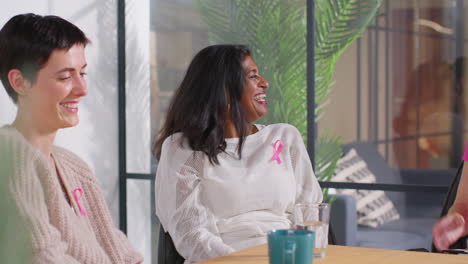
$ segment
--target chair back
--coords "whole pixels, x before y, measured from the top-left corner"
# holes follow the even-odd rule
[[[158,264],[183,264],[185,260],[177,251],[173,242],[173,241],[168,232],[165,231],[162,225],[160,225],[159,237],[158,248]]]

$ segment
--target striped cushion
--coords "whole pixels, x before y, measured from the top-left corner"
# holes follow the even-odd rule
[[[392,201],[387,197],[384,191],[361,190],[345,189],[337,189],[336,192],[340,194],[352,195],[356,200],[357,204],[358,224],[371,227],[377,227],[387,222],[399,219],[400,216]],[[354,149],[350,149],[348,153],[338,161],[332,181],[341,182],[372,183],[376,183],[376,177],[368,168],[366,163],[357,153]]]

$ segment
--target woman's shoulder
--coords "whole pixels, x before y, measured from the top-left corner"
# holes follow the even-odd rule
[[[293,136],[291,137],[301,136],[301,135],[298,129],[294,126],[290,124],[284,123],[275,123],[277,124],[263,125],[257,125],[257,128],[258,126],[260,130],[265,130],[265,132],[279,134],[285,136]]]
[[[7,125],[0,127],[0,149],[4,154],[8,152],[15,153],[14,157],[21,159],[26,159],[31,161],[31,159],[36,160],[46,161],[44,156],[40,151],[35,148],[25,139],[21,133],[17,131],[12,125]]]
[[[187,162],[187,160],[194,158],[195,159],[199,159],[200,157],[204,157],[204,155],[198,155],[202,152],[195,151],[190,147],[186,138],[182,133],[175,133],[164,140],[162,147],[161,156],[159,162],[165,164],[173,169],[181,166]]]
[[[24,141],[24,137],[12,126],[11,125],[7,125],[0,127],[0,140],[2,143],[5,142],[15,142],[16,144],[25,143],[27,143],[22,141]]]
[[[280,139],[282,143],[291,148],[299,148],[304,145],[304,141],[302,136],[299,130],[294,126],[289,124],[283,123],[277,123],[275,124],[271,124],[266,126],[262,129],[260,131],[261,136],[261,140],[267,143],[275,142]]]
[[[181,132],[180,132],[173,134],[165,139],[162,145],[162,150],[163,154],[164,152],[168,153],[175,154],[179,152],[185,152],[190,151],[188,152],[193,152],[190,147],[189,147],[187,142],[186,139]]]
[[[166,145],[173,145],[171,144],[177,143],[179,144],[183,139],[183,134],[180,132],[176,133],[175,133],[167,137],[163,142],[163,146]]]

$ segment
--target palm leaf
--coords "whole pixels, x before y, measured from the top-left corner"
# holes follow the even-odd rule
[[[320,112],[324,107],[326,103],[325,99],[328,95],[331,85],[336,62],[342,53],[354,40],[360,36],[367,26],[375,16],[383,0],[317,0],[315,8],[316,19],[315,28],[315,47],[316,71],[315,81],[316,105],[324,104],[316,109],[315,115],[320,117]]]
[[[334,136],[330,133],[326,133],[323,135],[319,136],[316,142],[316,154],[315,173],[318,179],[322,181],[330,181],[332,176],[334,173],[338,160],[341,158],[342,154],[341,146],[340,142],[340,138]],[[328,189],[323,189],[324,199],[328,196]]]
[[[315,11],[316,16],[315,33],[315,55],[316,59],[326,59],[338,55],[358,37],[359,37],[373,18],[381,4],[382,0],[317,0]]]

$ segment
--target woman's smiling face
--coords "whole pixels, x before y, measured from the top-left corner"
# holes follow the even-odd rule
[[[266,97],[266,90],[269,86],[268,82],[262,77],[259,73],[258,67],[250,56],[248,56],[243,60],[242,65],[245,73],[246,79],[242,96],[241,100],[241,104],[244,110],[246,117],[247,121],[250,123],[254,122],[264,115],[268,112]]]
[[[37,76],[35,81],[29,85],[27,94],[21,98],[20,107],[24,107],[26,111],[34,117],[35,121],[40,123],[43,128],[49,130],[56,130],[62,128],[76,126],[79,122],[78,112],[80,99],[87,94],[87,87],[85,78],[84,78],[86,66],[85,49],[83,45],[78,44],[73,46],[68,50],[54,50],[51,54],[46,64],[37,72]]]

